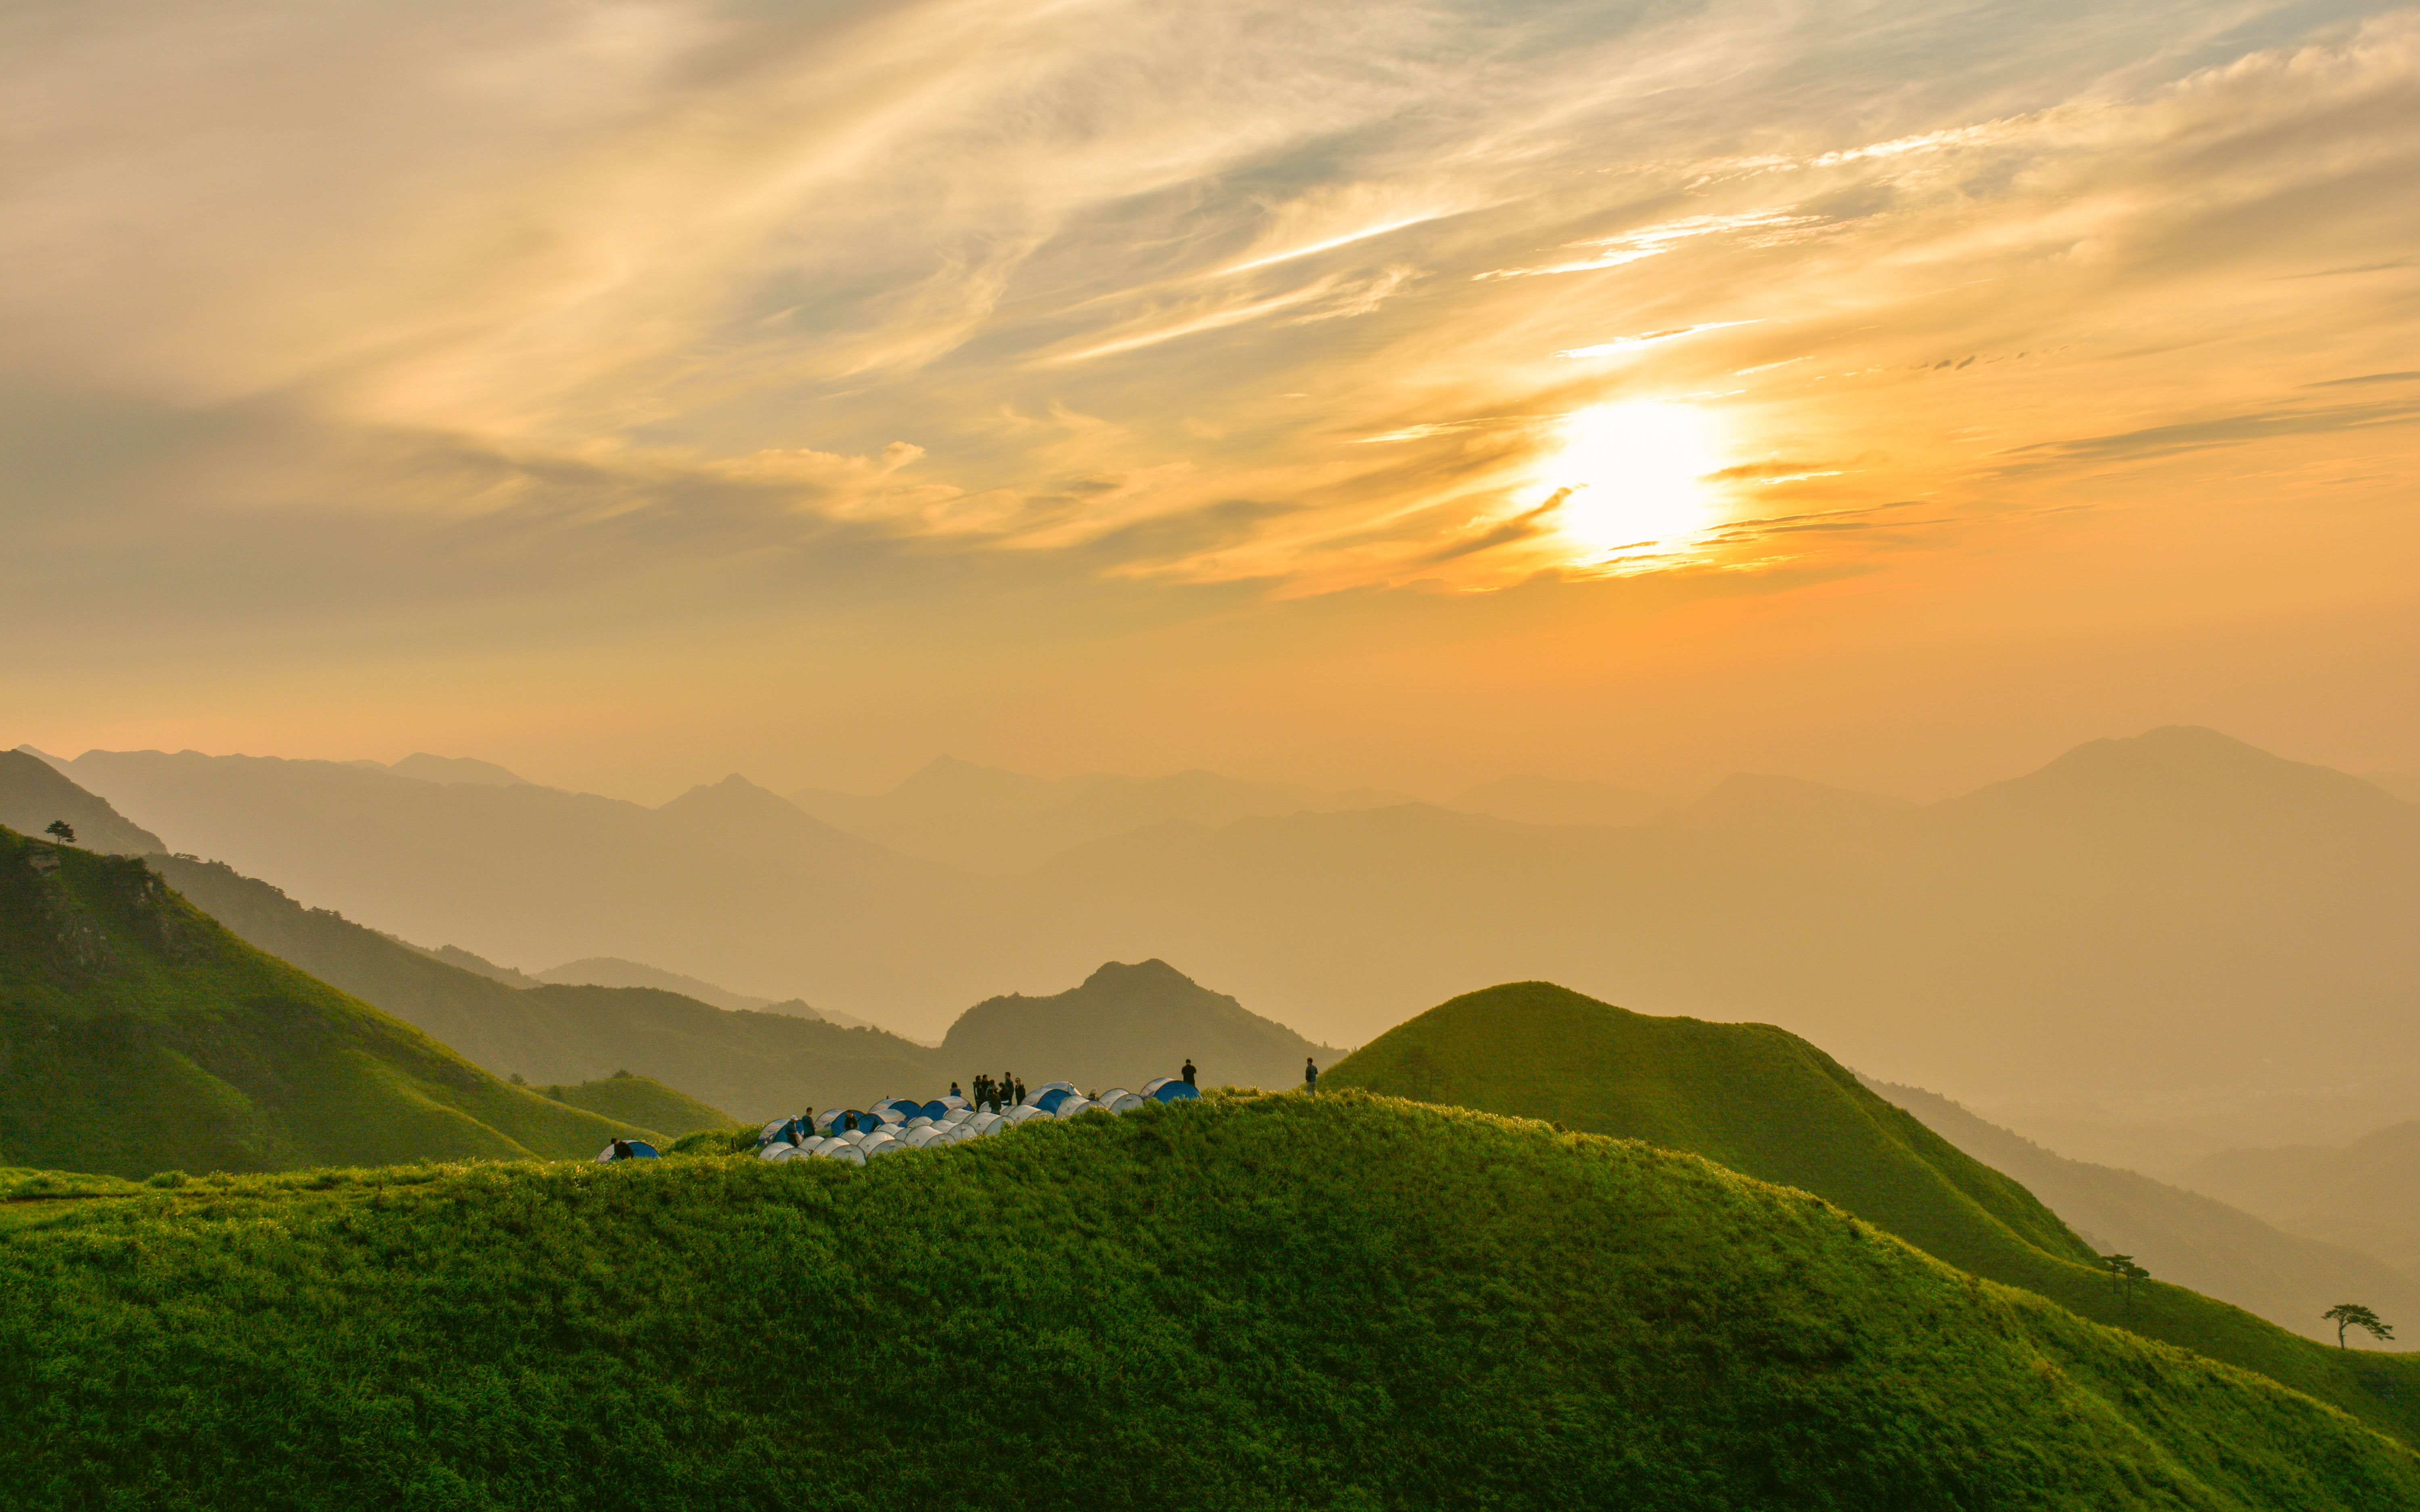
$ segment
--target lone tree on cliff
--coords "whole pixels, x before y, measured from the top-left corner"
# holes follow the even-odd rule
[[[55,819],[45,828],[45,833],[53,837],[62,844],[72,844],[75,841],[75,833],[71,825],[62,819]]]
[[[2358,1327],[2366,1330],[2381,1341],[2392,1340],[2394,1336],[2392,1326],[2385,1323],[2369,1308],[2359,1304],[2340,1304],[2327,1310],[2322,1316],[2324,1319],[2335,1322],[2338,1329],[2340,1350],[2346,1347],[2345,1334],[2349,1327]]]

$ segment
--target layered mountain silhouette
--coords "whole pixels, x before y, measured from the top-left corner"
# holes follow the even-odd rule
[[[1770,1026],[1638,1015],[1544,981],[1499,986],[1452,999],[1381,1036],[1329,1070],[1321,1088],[1352,1088],[1528,1118],[1698,1154],[1748,1176],[1807,1191],[1963,1270],[2047,1296],[2073,1311],[2284,1381],[2393,1432],[2420,1430],[2420,1355],[2354,1355],[2288,1333],[2241,1309],[2156,1279],[2124,1289],[2095,1267],[2095,1251],[2022,1183],[1967,1155],[1803,1039]]]
[[[163,852],[166,848],[157,836],[124,819],[105,801],[84,789],[33,752],[20,750],[0,751],[0,825],[26,835],[41,835],[53,822],[66,821],[76,832],[75,845],[97,853],[137,856]]]
[[[1190,1056],[1210,1084],[1289,1086],[1299,1080],[1303,1057],[1333,1053],[1194,982],[1162,962],[1103,965],[1079,986],[1051,996],[996,996],[965,1012],[938,1049],[870,1027],[848,1027],[791,1012],[722,1008],[660,988],[500,980],[294,900],[222,864],[157,856],[152,863],[197,905],[256,947],[296,964],[430,1034],[499,1076],[520,1075],[533,1084],[595,1082],[618,1070],[651,1078],[752,1122],[816,1107],[867,1104],[880,1096],[929,1091],[982,1072],[1074,1080],[1093,1088],[1170,1075]]]
[[[2395,1124],[2344,1144],[2229,1149],[2211,1154],[2184,1168],[2180,1180],[2280,1225],[2377,1256],[2417,1276],[2420,1271],[2420,1119]],[[2420,1325],[2420,1307],[2408,1314]]]
[[[1448,802],[1446,808],[1520,823],[1555,825],[1623,826],[1652,819],[1675,807],[1672,800],[1656,795],[1606,783],[1515,775],[1470,788]]]
[[[140,861],[42,843],[0,828],[0,1163],[138,1177],[166,1169],[253,1171],[465,1157],[586,1156],[618,1134],[650,1131],[504,1084],[420,1031],[244,943],[178,895]]]
[[[1540,825],[1412,803],[1154,822],[1078,845],[1020,877],[980,877],[895,851],[798,806],[735,778],[655,809],[540,788],[440,785],[325,764],[148,753],[86,753],[69,770],[176,850],[202,853],[387,932],[527,964],[606,955],[937,1036],[961,1009],[1009,981],[1075,981],[1103,960],[1172,960],[1312,1037],[1348,1043],[1458,988],[1545,975],[1603,995],[1712,1016],[1774,1016],[1892,1080],[1945,1087],[1987,1106],[2048,1089],[2238,1101],[2245,1065],[2291,1086],[2351,1061],[2377,1074],[2420,1067],[2411,986],[2420,970],[2420,810],[2346,775],[2279,759],[2210,731],[2177,729],[2084,746],[2035,774],[1921,809],[1786,779],[1742,779],[1679,810],[1636,825]],[[922,814],[928,840],[965,816],[1061,812],[1070,787],[944,763],[885,812]]]
[[[2068,1159],[1987,1120],[1950,1100],[1921,1089],[1868,1082],[1869,1088],[1910,1112],[1962,1151],[2024,1183],[2098,1251],[2129,1253],[2157,1277],[2245,1309],[2306,1337],[2334,1345],[2336,1333],[2320,1316],[2338,1302],[2358,1301],[2391,1320],[2420,1318],[2420,1279],[2360,1249],[2288,1232],[2226,1202],[2130,1170]],[[2412,1169],[2408,1149],[2402,1170]]]
[[[1244,781],[1198,769],[1149,779],[1095,773],[1054,781],[942,757],[926,765],[887,793],[867,795],[808,788],[790,795],[799,809],[840,828],[908,855],[976,872],[1021,872],[1079,844],[1168,821],[1221,825],[1242,817],[1378,807],[1412,801],[1402,795],[1369,789],[1330,792],[1292,784]]]

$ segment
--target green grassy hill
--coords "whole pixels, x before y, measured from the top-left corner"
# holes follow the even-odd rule
[[[139,1176],[166,1169],[256,1171],[442,1158],[590,1155],[626,1126],[497,1081],[422,1033],[244,944],[191,905],[138,861],[54,847],[0,828],[0,1164]]]
[[[1727,1025],[1632,1013],[1545,982],[1503,985],[1453,999],[1393,1029],[1329,1070],[1321,1083],[1528,1117],[1697,1153],[1755,1178],[1808,1191],[1968,1272],[2038,1292],[2079,1313],[2264,1373],[2412,1441],[2420,1441],[2420,1357],[2343,1352],[2297,1336],[2242,1310],[2154,1280],[2124,1298],[2092,1264],[2092,1250],[2019,1183],[1967,1156],[1807,1041],[1769,1025]]]
[[[1818,1201],[1671,1151],[1395,1100],[1284,1094],[1027,1126],[998,1138],[850,1167],[721,1158],[597,1165],[482,1165],[227,1180],[118,1195],[27,1194],[0,1211],[0,1477],[16,1507],[761,1507],[942,1503],[977,1506],[1795,1508],[2392,1508],[2420,1503],[2420,1464],[2408,1450],[2299,1394],[1962,1274]]]
[[[738,1119],[646,1076],[622,1074],[567,1086],[552,1085],[531,1088],[540,1095],[636,1128],[657,1131],[675,1139],[700,1131],[739,1127]]]

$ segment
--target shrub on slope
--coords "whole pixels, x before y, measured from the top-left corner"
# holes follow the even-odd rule
[[[2420,1470],[2410,1452],[2300,1395],[1961,1274],[1814,1200],[1670,1151],[1380,1099],[1282,1095],[1030,1125],[1000,1137],[847,1167],[733,1159],[322,1173],[0,1207],[0,1475],[22,1505],[591,1507],[872,1505],[1786,1508],[1961,1507],[2390,1508],[2420,1500]]]
[[[2124,1294],[2092,1266],[2092,1251],[2017,1182],[1967,1156],[1905,1111],[1877,1096],[1814,1045],[1774,1026],[1635,1014],[1546,982],[1504,985],[1455,998],[1385,1034],[1329,1070],[1321,1083],[1528,1117],[1697,1153],[1758,1179],[1807,1190],[1976,1274],[2039,1292],[2072,1310],[2266,1374],[2412,1440],[2420,1439],[2420,1360],[2409,1355],[2350,1355],[2297,1336],[2240,1309],[2154,1280]]]
[[[590,1154],[627,1127],[499,1082],[416,1030],[239,941],[165,886],[139,861],[55,847],[0,829],[0,1162],[136,1176],[169,1168],[243,1171],[441,1158]]]

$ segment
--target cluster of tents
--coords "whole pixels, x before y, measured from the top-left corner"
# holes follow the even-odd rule
[[[827,1159],[856,1165],[900,1151],[985,1137],[1037,1119],[1069,1119],[1091,1110],[1123,1115],[1153,1103],[1171,1103],[1198,1099],[1197,1088],[1179,1078],[1160,1078],[1133,1092],[1120,1087],[1088,1096],[1067,1082],[1052,1082],[1032,1091],[1023,1102],[1002,1109],[997,1103],[980,1107],[954,1094],[922,1103],[908,1099],[887,1099],[867,1109],[831,1110],[808,1121],[795,1119],[768,1123],[760,1134],[757,1157],[764,1160]]]

